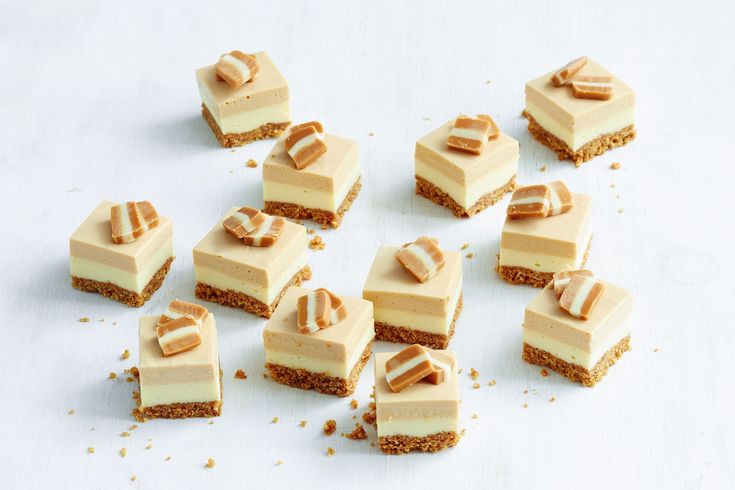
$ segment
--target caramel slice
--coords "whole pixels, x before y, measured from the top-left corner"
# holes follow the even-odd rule
[[[151,203],[147,201],[135,202],[130,201],[123,204],[115,205],[111,207],[111,231],[112,241],[116,244],[130,243],[136,240],[148,230],[156,227],[159,222],[159,217],[155,209]]]
[[[254,231],[266,221],[266,215],[257,209],[246,207],[242,207],[224,221],[223,225],[227,232],[239,239],[243,238],[248,234]]]
[[[578,274],[572,276],[559,299],[560,308],[576,318],[587,320],[591,314],[595,306],[602,296],[604,291],[604,285],[593,277]]]
[[[414,384],[432,373],[434,370],[432,363],[432,359],[427,351],[421,345],[415,344],[404,349],[386,361],[386,381],[393,392],[399,392],[409,386]]]
[[[320,288],[315,291],[324,291],[330,298],[331,306],[331,310],[329,322],[330,322],[330,326],[340,322],[342,320],[347,317],[347,309],[344,303],[339,296],[336,295],[324,288]]]
[[[573,206],[573,196],[563,181],[553,181],[548,184],[549,190],[549,207],[548,216],[553,216],[568,212]]]
[[[193,348],[197,346],[201,343],[201,337],[198,323],[192,316],[183,316],[156,327],[156,331],[160,348],[164,356],[170,356]]]
[[[578,98],[601,100],[608,100],[612,97],[614,90],[614,86],[612,77],[606,76],[578,76],[572,82],[572,88],[574,96]]]
[[[176,299],[171,302],[160,318],[157,325],[161,326],[168,322],[185,316],[189,316],[195,319],[200,327],[208,313],[208,309],[200,305],[183,301]]]
[[[437,385],[442,383],[450,377],[454,366],[454,359],[444,352],[435,350],[427,349],[430,355],[433,371],[428,375],[424,377],[421,381]]]
[[[317,121],[309,121],[311,122],[302,123],[297,125],[293,125],[289,127],[289,134],[307,127],[314,127],[317,132],[319,138],[322,139],[324,138],[324,132],[323,127],[321,123]]]
[[[329,294],[323,290],[321,291],[314,291],[302,296],[298,298],[297,303],[298,312],[297,319],[297,324],[301,333],[306,334],[315,332],[321,329],[327,328],[330,324],[331,304],[331,300]]]
[[[558,299],[560,298],[564,290],[573,276],[578,275],[590,277],[594,274],[589,270],[582,269],[580,270],[575,270],[558,272],[553,275],[553,284],[554,292]]]
[[[483,119],[460,116],[455,121],[454,125],[449,134],[447,141],[447,146],[453,149],[470,153],[477,155],[481,154],[488,139],[491,126],[487,120]]]
[[[496,140],[500,137],[500,132],[498,127],[494,120],[489,115],[485,114],[478,114],[476,118],[487,121],[490,125],[488,133],[488,141]]]
[[[571,61],[556,72],[551,77],[552,83],[557,87],[561,87],[570,81],[586,64],[588,60],[586,56],[581,57]]]
[[[228,54],[224,54],[216,64],[215,69],[216,75],[227,83],[231,88],[238,88],[254,78],[259,70],[259,65],[257,59],[253,56],[234,50]]]
[[[289,133],[285,141],[286,151],[293,161],[295,168],[299,170],[303,169],[311,164],[327,151],[327,147],[320,135],[319,130],[311,123],[307,123],[311,125],[295,129]]]
[[[396,254],[396,258],[401,265],[418,279],[422,283],[427,281],[436,275],[443,267],[446,261],[444,254],[435,241],[428,237],[422,236],[412,243],[406,244],[399,249]]]
[[[548,216],[550,194],[549,187],[544,184],[540,184],[517,188],[513,193],[507,209],[507,216],[512,219],[541,218]]]
[[[249,233],[243,237],[243,240],[246,245],[261,247],[269,247],[276,243],[282,232],[285,225],[285,218],[281,217],[275,217],[267,214],[263,214],[265,218],[262,224],[255,230]]]

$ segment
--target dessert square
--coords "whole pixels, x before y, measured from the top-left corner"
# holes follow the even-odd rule
[[[259,70],[254,79],[235,89],[231,87],[224,81],[217,78],[214,64],[197,70],[196,76],[202,102],[202,114],[222,146],[227,147],[241,146],[257,140],[269,138],[280,135],[291,122],[289,92],[287,83],[266,52],[260,52],[253,55],[259,63]]]
[[[459,403],[458,378],[456,358],[453,352],[448,351],[444,353],[455,360],[452,367],[452,373],[440,384],[436,385],[422,381],[414,384],[397,393],[392,391],[386,380],[386,361],[397,353],[375,353],[375,397],[377,429],[379,444],[382,451],[389,454],[398,454],[414,451],[423,451],[434,452],[456,445],[459,440]]]
[[[201,344],[192,349],[168,357],[163,355],[157,336],[156,327],[161,315],[141,317],[139,321],[139,377],[140,391],[134,395],[137,403],[137,408],[133,410],[133,415],[141,422],[153,418],[171,418],[212,417],[221,415],[222,402],[221,373],[219,360],[217,334],[214,316],[209,312],[200,326]]]
[[[280,236],[273,245],[268,247],[250,246],[231,235],[224,229],[223,222],[240,209],[234,206],[193,249],[194,270],[197,283],[195,291],[196,296],[201,299],[244,310],[269,319],[287,289],[311,278],[311,271],[306,262],[308,244],[306,229],[302,226],[286,221]]]
[[[586,262],[592,237],[590,224],[591,218],[592,200],[590,196],[579,194],[573,194],[574,204],[570,211],[559,215],[535,219],[514,219],[506,218],[501,234],[498,271],[501,278],[510,283],[517,284],[526,284],[536,287],[543,287],[551,281],[553,274],[565,270],[582,269]]]
[[[487,142],[484,149],[480,155],[453,150],[447,146],[447,138],[455,122],[450,121],[421,138],[416,143],[415,160],[416,193],[440,205],[448,208],[458,217],[471,217],[501,200],[505,193],[514,190],[519,156],[519,145],[516,140],[501,132],[498,138]]]
[[[111,230],[111,209],[116,203],[103,200],[70,237],[70,265],[71,283],[74,288],[87,292],[97,293],[133,307],[141,307],[162,284],[174,259],[173,252],[173,225],[169,218],[160,216],[158,226],[147,231],[135,241],[129,243],[117,244],[113,242]]]
[[[373,303],[376,339],[409,344],[418,344],[438,349],[446,349],[455,331],[455,325],[462,308],[462,265],[460,253],[444,250],[446,261],[444,265],[431,280],[422,283],[406,272],[395,256],[400,247],[384,246],[379,248],[363,288],[363,298]]]
[[[311,219],[325,226],[338,227],[361,189],[358,145],[356,141],[325,133],[324,140],[327,146],[327,151],[309,166],[300,170],[296,169],[292,160],[286,151],[284,139],[278,141],[263,165],[263,193],[266,213],[297,219]]]
[[[626,290],[601,280],[604,287],[603,294],[587,320],[577,319],[561,309],[552,284],[544,288],[525,309],[523,328],[523,359],[530,363],[547,367],[574,381],[579,382],[586,386],[594,386],[630,347],[631,317],[633,306],[632,296]]]
[[[340,296],[347,312],[346,317],[330,326],[308,334],[301,333],[297,325],[298,308],[297,303],[298,298],[309,293],[309,289],[292,287],[287,292],[273,315],[266,325],[263,334],[266,362],[265,366],[271,376],[276,382],[301,389],[312,389],[322,393],[344,397],[353,393],[362,370],[370,355],[374,335],[373,324],[373,304],[358,298]]]
[[[557,88],[551,81],[552,71],[525,84],[526,104],[524,115],[528,120],[528,129],[535,139],[555,152],[560,160],[569,159],[577,166],[609,150],[626,144],[635,138],[634,116],[635,94],[631,88],[595,61],[589,59],[576,76],[601,76],[612,77],[614,86],[612,97],[608,100],[583,99],[575,97],[569,84]]]

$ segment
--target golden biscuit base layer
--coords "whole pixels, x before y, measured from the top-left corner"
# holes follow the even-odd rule
[[[244,293],[231,290],[223,290],[201,282],[197,282],[195,289],[195,296],[200,299],[211,302],[218,303],[225,306],[242,309],[247,312],[252,313],[264,318],[270,318],[288,288],[295,286],[300,286],[302,282],[311,279],[312,272],[308,265],[293,276],[270,305],[268,305],[255,298]]]
[[[553,278],[554,272],[549,272],[535,271],[524,267],[516,266],[501,266],[498,264],[496,270],[500,277],[505,281],[512,284],[524,284],[539,288],[545,287]],[[583,269],[588,259],[592,240],[591,236],[588,243],[579,268]]]
[[[463,308],[463,297],[461,293],[457,304],[448,335],[437,334],[416,330],[409,327],[395,326],[380,322],[375,322],[375,335],[376,340],[380,340],[398,343],[413,344],[418,344],[435,349],[446,349],[455,332],[455,328],[456,322]]]
[[[381,450],[385,453],[394,455],[407,453],[412,451],[435,452],[454,446],[459,442],[460,437],[458,432],[443,432],[421,437],[398,435],[379,437],[379,445]]]
[[[339,207],[336,213],[324,210],[313,208],[307,208],[293,203],[273,201],[265,201],[263,211],[268,214],[281,216],[293,219],[310,219],[322,225],[336,228],[340,225],[345,214],[349,209],[361,190],[361,179],[359,177]]]
[[[202,418],[217,417],[221,415],[223,386],[222,381],[223,372],[220,368],[220,400],[205,402],[195,402],[177,403],[156,405],[149,407],[140,407],[141,400],[139,392],[133,392],[133,397],[137,406],[131,413],[138,422],[145,422],[149,419],[160,418],[174,419],[187,418]]]
[[[522,357],[526,362],[537,365],[546,367],[564,376],[573,381],[581,383],[585,386],[592,387],[605,376],[609,368],[615,364],[622,356],[625,352],[630,350],[630,336],[626,336],[610,349],[605,354],[590,371],[579,365],[570,363],[559,358],[548,352],[529,345],[524,342]]]
[[[81,291],[99,294],[132,307],[141,307],[149,300],[153,293],[161,287],[175,257],[170,257],[163,265],[153,276],[140,294],[125,289],[110,282],[104,282],[72,276],[71,281],[72,287]]]
[[[634,125],[628,126],[616,132],[601,135],[574,151],[565,143],[542,127],[528,112],[524,110],[522,115],[528,119],[528,130],[535,139],[555,152],[559,160],[571,160],[577,168],[583,163],[612,149],[626,145],[636,137],[636,131]]]
[[[202,104],[202,113],[203,117],[208,124],[221,145],[228,148],[246,145],[255,141],[265,139],[272,138],[281,135],[290,124],[290,122],[282,123],[268,123],[248,132],[238,133],[223,133],[217,124],[206,105]]]
[[[416,182],[416,194],[428,199],[436,204],[450,209],[455,216],[461,218],[469,218],[502,200],[505,194],[513,191],[516,186],[516,176],[514,176],[503,186],[480,197],[477,202],[468,209],[464,208],[446,193],[435,185],[419,176],[415,176]]]
[[[278,383],[306,390],[314,390],[324,394],[333,395],[340,397],[345,397],[354,393],[360,374],[372,353],[372,341],[367,345],[360,358],[351,371],[348,379],[337,377],[332,377],[322,373],[318,373],[302,369],[296,369],[273,363],[266,363],[265,367],[268,371],[270,376]]]

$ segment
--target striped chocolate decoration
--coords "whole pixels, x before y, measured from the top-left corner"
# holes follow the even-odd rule
[[[402,266],[422,283],[427,281],[436,275],[443,267],[446,260],[444,254],[435,241],[428,237],[422,236],[414,242],[405,245],[398,250],[395,257]]]
[[[604,292],[604,285],[593,277],[581,275],[574,275],[565,288],[559,300],[560,308],[572,316],[584,320],[588,319]]]

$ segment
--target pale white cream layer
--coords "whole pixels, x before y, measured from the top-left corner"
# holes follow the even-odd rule
[[[440,316],[412,313],[400,310],[389,309],[374,307],[374,321],[394,326],[398,326],[435,334],[448,335],[450,328],[459,299],[461,291],[459,288],[451,298],[448,310],[444,316]]]
[[[155,274],[173,254],[173,240],[171,236],[163,243],[149,261],[141,267],[137,273],[123,270],[94,261],[72,255],[70,259],[70,272],[72,276],[102,282],[109,282],[124,289],[140,294]]]
[[[398,435],[403,435],[415,437],[423,437],[443,432],[458,432],[458,419],[451,417],[430,417],[432,418],[402,419],[379,420],[377,426],[378,437]]]
[[[494,191],[505,185],[517,172],[517,166],[518,156],[512,165],[505,165],[496,171],[490,172],[479,179],[470,183],[466,188],[418,159],[415,164],[415,171],[416,175],[428,181],[438,187],[447,194],[465,209],[471,208],[484,195]]]
[[[358,165],[352,165],[348,176],[344,180],[342,184],[333,192],[310,189],[268,180],[263,180],[263,189],[264,201],[277,202],[284,202],[296,204],[308,208],[324,210],[335,213],[346,197],[360,176],[360,169]]]
[[[505,248],[501,248],[499,262],[500,266],[511,267],[521,267],[540,272],[559,272],[565,270],[573,270],[581,268],[581,263],[583,259],[583,252],[575,259],[564,257],[519,251]]]
[[[202,283],[224,290],[230,290],[248,295],[268,305],[272,303],[283,289],[291,280],[293,276],[306,266],[307,254],[305,250],[300,253],[295,261],[271,284],[267,287],[248,281],[242,280],[207,267],[195,264],[194,269],[196,281]]]
[[[214,109],[217,105],[206,85],[199,85],[202,101],[207,108],[220,129],[224,134],[249,132],[269,123],[286,123],[291,121],[290,109],[288,101],[270,105],[221,117],[218,110]]]
[[[146,385],[141,391],[141,407],[149,407],[162,404],[221,401],[220,385],[219,378],[208,381],[204,381],[189,383],[179,383],[155,385]]]
[[[265,349],[266,363],[271,363],[276,364],[294,369],[302,369],[316,373],[323,373],[331,377],[338,377],[344,379],[348,379],[352,370],[359,360],[368,344],[371,342],[374,336],[374,330],[368,327],[346,363],[290,353],[280,352],[276,350]]]
[[[582,130],[573,131],[569,128],[563,126],[547,113],[531,102],[526,101],[526,111],[546,130],[564,142],[574,151],[603,134],[613,133],[634,124],[634,107],[620,111],[605,119],[598,124],[590,126]]]
[[[549,337],[531,329],[523,328],[523,342],[531,346],[545,351],[567,362],[581,366],[590,371],[604,355],[609,350],[623,338],[630,335],[631,331],[631,326],[630,317],[628,316],[615,327],[609,333],[604,340],[593,346],[590,353],[555,339]]]

